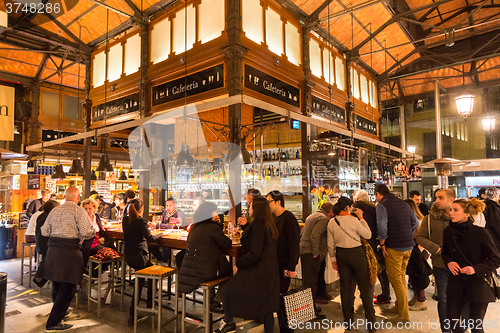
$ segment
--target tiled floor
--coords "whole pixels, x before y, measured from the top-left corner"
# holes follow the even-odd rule
[[[46,287],[39,291],[27,288],[27,276],[25,280],[25,286],[20,286],[20,259],[0,261],[0,272],[8,272],[6,319],[5,333],[37,333],[44,332],[45,323],[52,306],[50,289]],[[119,296],[114,299],[113,306],[103,305],[100,318],[97,318],[97,311],[94,304],[92,312],[87,312],[87,303],[84,295],[79,309],[75,309],[68,322],[74,325],[72,332],[124,333],[133,332],[133,327],[127,327],[128,310],[131,298],[126,295],[124,305],[124,312],[119,312]],[[436,325],[437,317],[436,302],[431,298],[433,287],[431,286],[427,289],[428,303],[428,311],[411,312],[410,329],[403,329],[396,326],[398,322],[394,318],[387,310],[395,304],[375,306],[379,322],[384,323],[385,327],[377,332],[441,332]],[[327,320],[309,322],[309,326],[302,329],[297,329],[296,332],[344,332],[339,326],[342,319],[342,315],[338,290],[331,290],[330,293],[338,296],[328,304],[321,306]],[[484,330],[489,333],[497,332],[500,326],[500,303],[491,303],[486,317],[491,327]],[[254,333],[263,332],[263,326],[253,321],[241,321],[237,322],[237,332],[247,332]],[[356,320],[364,318],[361,300],[357,296],[355,305],[356,311]],[[151,319],[139,324],[138,332],[151,332]],[[162,332],[173,332],[175,326],[171,323],[162,327]],[[197,312],[202,308],[200,304],[190,304],[190,311]],[[128,287],[126,293],[131,294],[133,287]],[[187,325],[188,331],[192,331],[195,326]],[[350,332],[367,332],[363,329]],[[279,331],[275,324],[275,332]],[[386,326],[392,324],[392,329]],[[378,284],[375,291],[379,291]],[[197,332],[204,332],[200,328]]]

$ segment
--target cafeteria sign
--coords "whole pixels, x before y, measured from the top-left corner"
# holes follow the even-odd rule
[[[223,64],[221,64],[187,76],[156,86],[152,88],[152,105],[154,106],[173,101],[182,98],[192,96],[197,94],[224,87],[224,69]]]
[[[15,91],[15,87],[1,86],[0,84],[0,140],[5,141],[14,141],[14,111]]]
[[[377,127],[378,127],[376,122],[369,120],[358,115],[356,115],[355,118],[355,128],[371,134],[376,135],[378,134]]]
[[[121,115],[139,110],[139,93],[137,93],[132,95],[121,98],[102,104],[93,107],[93,113],[92,122],[101,121],[99,120],[109,119],[116,116]]]
[[[311,108],[312,113],[345,126],[345,110],[342,108],[332,104],[314,96],[312,96],[312,110]]]
[[[245,65],[245,81],[244,86],[250,89],[293,106],[300,107],[300,89],[299,89],[281,81],[248,65]]]

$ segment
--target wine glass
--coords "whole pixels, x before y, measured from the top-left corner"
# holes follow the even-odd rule
[[[179,231],[181,224],[182,226],[182,218],[176,218],[175,224],[177,227]]]
[[[169,223],[171,227],[171,229],[174,229],[174,227],[176,224],[176,218],[172,217],[169,219]]]

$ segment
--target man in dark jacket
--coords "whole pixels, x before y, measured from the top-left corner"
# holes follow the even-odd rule
[[[300,244],[300,254],[302,270],[302,279],[304,288],[311,288],[315,303],[326,304],[328,300],[323,298],[323,294],[319,295],[317,291],[319,277],[318,275],[321,263],[325,260],[327,251],[327,226],[330,219],[333,218],[333,204],[329,202],[325,202],[316,212],[307,217],[306,221],[301,233]],[[319,315],[316,317],[323,319],[325,315]]]
[[[495,245],[500,252],[500,206],[499,204],[500,192],[499,188],[491,187],[486,189],[485,194],[486,198],[484,201],[486,208],[483,213],[485,218],[486,224],[485,228],[489,231],[493,239]]]
[[[376,296],[375,304],[389,304],[391,300],[390,293],[389,281],[383,255],[378,249],[379,245],[377,227],[376,205],[370,201],[368,193],[364,190],[359,190],[354,197],[354,204],[352,206],[363,211],[363,217],[370,228],[372,236],[368,241],[377,257],[378,262],[382,268],[380,273],[378,274],[378,278],[381,284],[382,292],[380,295]]]
[[[427,205],[424,203],[422,203],[422,197],[419,191],[415,190],[409,192],[409,199],[411,199],[416,205],[419,209],[423,216],[424,215],[425,216],[429,214],[429,210]]]
[[[183,211],[182,210],[178,210],[176,206],[176,200],[172,197],[170,197],[166,200],[165,205],[166,209],[165,210],[162,214],[160,222],[156,224],[156,228],[159,229],[172,229],[172,226],[169,224],[170,218],[181,218],[182,222],[182,226],[185,226],[185,215]]]
[[[391,193],[386,185],[382,184],[378,184],[375,188],[375,194],[378,204],[376,208],[378,236],[384,257],[389,280],[395,292],[397,300],[397,306],[392,311],[397,311],[400,317],[405,321],[410,320],[407,292],[406,273],[406,269],[413,247],[414,242],[413,237],[413,232],[418,226],[418,220],[408,204]]]
[[[42,189],[44,190],[41,190],[41,198],[32,201],[29,205],[26,211],[26,216],[30,219],[32,215],[39,210],[42,205],[50,199],[50,193],[51,192],[46,189]]]
[[[294,214],[284,208],[284,197],[282,193],[278,191],[272,191],[268,193],[267,198],[271,211],[275,217],[279,235],[277,242],[277,247],[280,276],[280,293],[286,293],[290,285],[290,278],[295,278],[297,274],[296,269],[300,253],[300,228],[297,220]],[[286,320],[281,315],[279,319],[280,328],[280,332],[294,332],[287,328]]]
[[[109,203],[105,202],[102,196],[98,195],[99,196],[96,196],[95,200],[99,206],[98,205],[97,214],[98,214],[100,218],[102,218],[106,220],[110,220],[111,218],[111,206]]]

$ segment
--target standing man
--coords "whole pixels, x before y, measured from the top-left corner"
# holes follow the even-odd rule
[[[176,208],[176,200],[172,197],[168,197],[165,203],[166,208],[164,212],[162,213],[161,220],[160,222],[156,224],[156,229],[170,229],[173,227],[169,224],[170,218],[181,218],[182,220],[182,226],[185,226],[185,215],[183,211]]]
[[[415,190],[411,191],[410,190],[409,197],[416,205],[419,209],[422,214],[422,215],[426,216],[429,214],[429,210],[427,205],[424,203],[422,203],[422,197],[419,191]]]
[[[247,207],[250,207],[253,201],[253,198],[256,197],[261,196],[261,192],[259,190],[252,188],[253,189],[249,189],[245,198],[247,203]],[[238,218],[237,222],[241,225],[245,225],[252,222],[252,218],[249,214],[249,209],[247,209],[247,211],[245,215]]]
[[[42,191],[41,189],[41,198],[32,201],[29,205],[26,211],[26,216],[30,219],[32,215],[39,210],[42,205],[50,199],[50,193],[47,189],[43,189]]]
[[[413,232],[418,226],[418,220],[408,204],[391,193],[386,185],[382,184],[378,184],[375,188],[375,196],[378,203],[376,207],[378,236],[382,252],[385,258],[386,269],[388,274],[389,280],[395,292],[397,301],[397,305],[394,309],[404,321],[410,321],[407,292],[406,273],[406,269],[414,243],[413,236]]]
[[[302,230],[300,241],[300,255],[302,267],[302,279],[304,288],[311,288],[313,296],[315,297],[315,303],[326,304],[328,300],[323,298],[323,294],[318,294],[318,286],[319,274],[321,263],[325,261],[326,255],[328,249],[327,244],[327,229],[328,223],[333,216],[333,204],[329,202],[325,202],[316,212],[307,217],[305,224]],[[326,316],[317,314],[317,319],[324,319]]]
[[[284,197],[282,193],[278,191],[272,191],[267,194],[267,199],[269,203],[271,211],[275,217],[279,235],[277,242],[278,259],[280,275],[280,293],[283,294],[288,291],[290,284],[290,278],[295,278],[297,274],[296,269],[300,253],[300,228],[297,220],[294,214],[284,208]],[[279,313],[279,318],[280,332],[294,332],[288,326],[284,318]]]
[[[416,238],[417,244],[423,247],[430,252],[438,297],[438,313],[442,332],[450,332],[445,329],[445,320],[447,319],[446,308],[446,291],[449,273],[448,269],[441,257],[441,251],[443,243],[443,237],[444,229],[448,227],[450,220],[451,205],[455,199],[455,194],[452,190],[446,189],[437,190],[435,201],[431,208],[429,215],[425,216],[422,222]]]
[[[494,187],[490,187],[485,190],[485,197],[484,201],[486,208],[483,213],[486,221],[486,225],[485,227],[490,233],[493,239],[495,245],[500,252],[500,207],[499,203],[500,193],[500,189]]]
[[[80,201],[80,193],[78,189],[74,187],[69,187],[65,192],[64,198],[65,200],[64,204],[54,208],[50,213],[41,229],[42,235],[49,238],[48,245],[48,250],[45,259],[44,279],[52,281],[53,285],[52,297],[54,303],[50,314],[46,324],[46,328],[45,332],[58,332],[70,329],[73,325],[63,323],[63,319],[76,292],[77,285],[81,284],[83,272],[83,258],[81,248],[83,241],[94,238],[95,232],[88,215],[84,209],[76,204]]]

